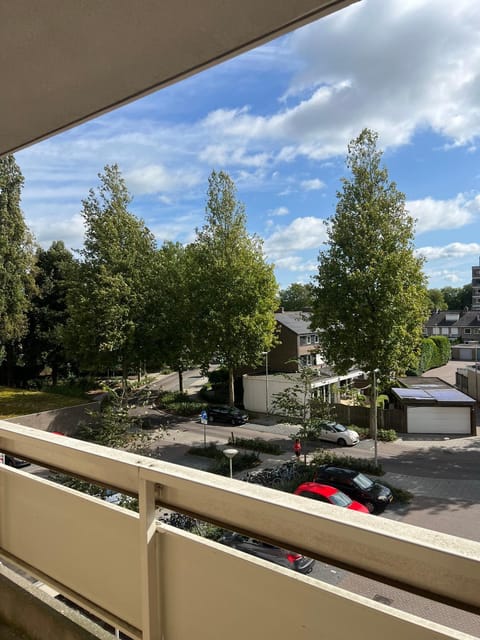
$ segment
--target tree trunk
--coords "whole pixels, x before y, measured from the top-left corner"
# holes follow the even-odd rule
[[[378,435],[377,428],[377,394],[376,372],[372,371],[370,375],[371,379],[370,409],[370,436],[374,441],[374,461],[376,465],[378,461],[377,440]]]
[[[180,368],[178,371],[179,390],[181,394],[182,392],[183,394],[183,372]]]
[[[229,404],[230,406],[234,406],[235,397],[234,392],[234,371],[232,367],[229,367]]]

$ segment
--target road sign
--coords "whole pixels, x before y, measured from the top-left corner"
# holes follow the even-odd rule
[[[205,410],[202,410],[201,414],[200,412],[200,418],[201,424],[207,424],[208,420],[207,412]]]

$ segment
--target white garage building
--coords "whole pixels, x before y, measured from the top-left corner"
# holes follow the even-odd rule
[[[408,433],[431,434],[455,434],[476,435],[475,412],[475,400],[449,385],[438,378],[405,378],[400,381],[405,387],[391,389],[404,413],[404,431]]]

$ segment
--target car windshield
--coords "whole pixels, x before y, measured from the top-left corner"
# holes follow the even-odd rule
[[[340,424],[336,424],[332,425],[334,430],[337,432],[342,432],[346,431],[346,427]]]
[[[361,473],[358,473],[353,480],[353,481],[359,488],[364,489],[369,489],[373,486],[373,482],[368,477]]]
[[[339,491],[329,496],[329,498],[333,504],[343,507],[348,507],[352,502],[352,500],[346,495],[343,492]]]

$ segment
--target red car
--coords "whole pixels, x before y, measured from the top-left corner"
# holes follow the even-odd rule
[[[345,507],[349,509],[365,513],[369,513],[369,510],[363,505],[358,502],[352,500],[343,492],[329,485],[319,484],[315,482],[308,482],[300,485],[294,492],[297,495],[314,499],[321,502],[338,506]]]

